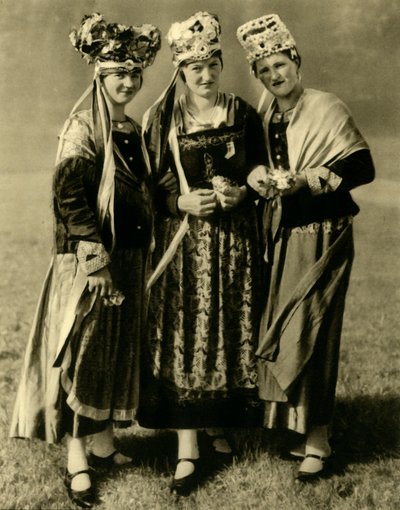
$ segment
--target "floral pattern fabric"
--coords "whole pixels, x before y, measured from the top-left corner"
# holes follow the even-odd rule
[[[152,370],[182,399],[195,399],[203,394],[214,395],[227,395],[230,389],[246,388],[255,389],[257,379],[254,354],[256,314],[254,305],[257,301],[258,272],[254,261],[258,255],[257,237],[248,216],[256,221],[254,212],[241,210],[233,214],[212,221],[191,217],[190,230],[178,249],[176,255],[151,298],[152,309],[157,311],[150,324]],[[180,224],[176,219],[161,223],[158,233],[163,242],[158,245],[158,252],[163,253]]]
[[[255,353],[258,334],[259,313],[260,253],[255,203],[248,198],[230,212],[219,209],[210,216],[203,218],[189,215],[189,229],[179,245],[173,258],[160,278],[153,287],[149,305],[149,335],[144,348],[139,422],[143,426],[157,428],[196,428],[212,426],[254,425],[257,421],[258,404],[257,393],[257,367]],[[214,175],[223,175],[238,182],[252,169],[249,162],[264,154],[264,148],[254,143],[252,156],[246,144],[247,129],[258,129],[261,125],[253,125],[248,114],[251,107],[240,101],[242,115],[237,117],[234,125],[215,125],[212,129],[183,132],[184,123],[176,122],[181,128],[179,139],[181,161],[190,186],[197,188],[212,188],[211,179]],[[182,218],[159,214],[155,227],[156,248],[153,259],[154,267],[166,251],[180,226]],[[238,134],[234,142],[236,151],[229,159],[225,158],[227,139],[231,141],[231,133]],[[231,101],[232,110],[225,108],[223,119],[232,118],[236,101]],[[211,156],[213,171],[208,175],[207,171]],[[260,139],[263,144],[261,128]]]

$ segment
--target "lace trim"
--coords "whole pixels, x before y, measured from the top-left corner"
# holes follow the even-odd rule
[[[353,216],[346,216],[340,218],[332,219],[328,219],[321,222],[315,222],[302,226],[284,229],[289,233],[298,234],[307,234],[311,233],[314,234],[320,232],[322,228],[323,233],[330,233],[335,232],[342,229],[348,225],[353,223]]]
[[[338,188],[342,181],[342,177],[338,176],[338,175],[331,171],[330,170],[327,183],[327,187],[328,187],[330,191],[334,191]]]
[[[321,166],[322,167],[311,168],[307,168],[305,171],[306,176],[308,185],[313,196],[333,191],[337,189],[343,179],[337,175],[329,170],[328,168]]]
[[[80,112],[69,118],[67,120],[65,125],[67,126],[63,135],[59,140],[60,148],[60,161],[68,158],[77,157],[81,157],[93,161],[95,160],[95,150],[92,139],[92,130],[89,112],[85,110]]]
[[[215,146],[219,145],[242,138],[245,130],[238,131],[240,132],[220,135],[200,135],[195,139],[184,137],[179,137],[179,145],[182,150],[189,150],[195,148],[206,148],[211,145]]]
[[[104,247],[101,243],[92,242],[88,241],[79,241],[77,251],[77,255],[78,261],[82,269],[85,273],[89,275],[99,270],[108,265],[111,261],[110,256]]]

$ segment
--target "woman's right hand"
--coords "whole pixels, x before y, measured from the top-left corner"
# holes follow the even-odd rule
[[[101,297],[106,298],[111,295],[114,291],[114,287],[111,275],[107,267],[106,266],[93,273],[88,276],[88,290],[91,292],[96,293],[96,295]]]
[[[196,216],[202,217],[211,215],[215,210],[217,206],[217,200],[215,192],[213,190],[205,189],[198,189],[179,196],[177,204],[180,211]]]
[[[158,182],[157,185],[160,186],[170,193],[173,193],[178,191],[178,185],[177,180],[175,176],[171,170],[168,170],[164,175]]]

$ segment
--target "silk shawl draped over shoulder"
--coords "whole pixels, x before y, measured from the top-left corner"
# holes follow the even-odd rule
[[[357,151],[370,148],[356,126],[349,110],[345,104],[333,94],[312,89],[305,89],[294,110],[286,132],[290,170],[299,173],[307,168],[313,168],[321,166],[326,166],[344,158]],[[274,238],[279,227],[281,216],[281,200],[278,198],[267,202],[263,220],[265,230],[271,229]],[[273,168],[270,142],[268,134],[268,128],[276,106],[275,98],[267,109],[264,119],[269,165]]]
[[[354,152],[363,149],[368,149],[368,145],[357,128],[349,110],[345,104],[333,94],[312,89],[306,89],[300,98],[295,108],[287,129],[287,138],[290,167],[292,171],[300,172],[306,168],[328,165],[346,157]],[[264,121],[268,128],[277,101],[273,100],[266,113]],[[267,141],[268,153],[272,165],[269,140],[267,135]]]

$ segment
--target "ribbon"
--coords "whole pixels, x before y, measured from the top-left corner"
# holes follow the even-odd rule
[[[150,289],[162,274],[174,256],[178,247],[186,233],[189,231],[189,215],[187,212],[179,228],[170,244],[147,282],[146,290]],[[168,139],[173,155],[178,174],[181,194],[186,194],[190,192],[190,188],[187,181],[180,159],[179,146],[177,138],[177,130],[174,113],[172,116],[170,131]]]

